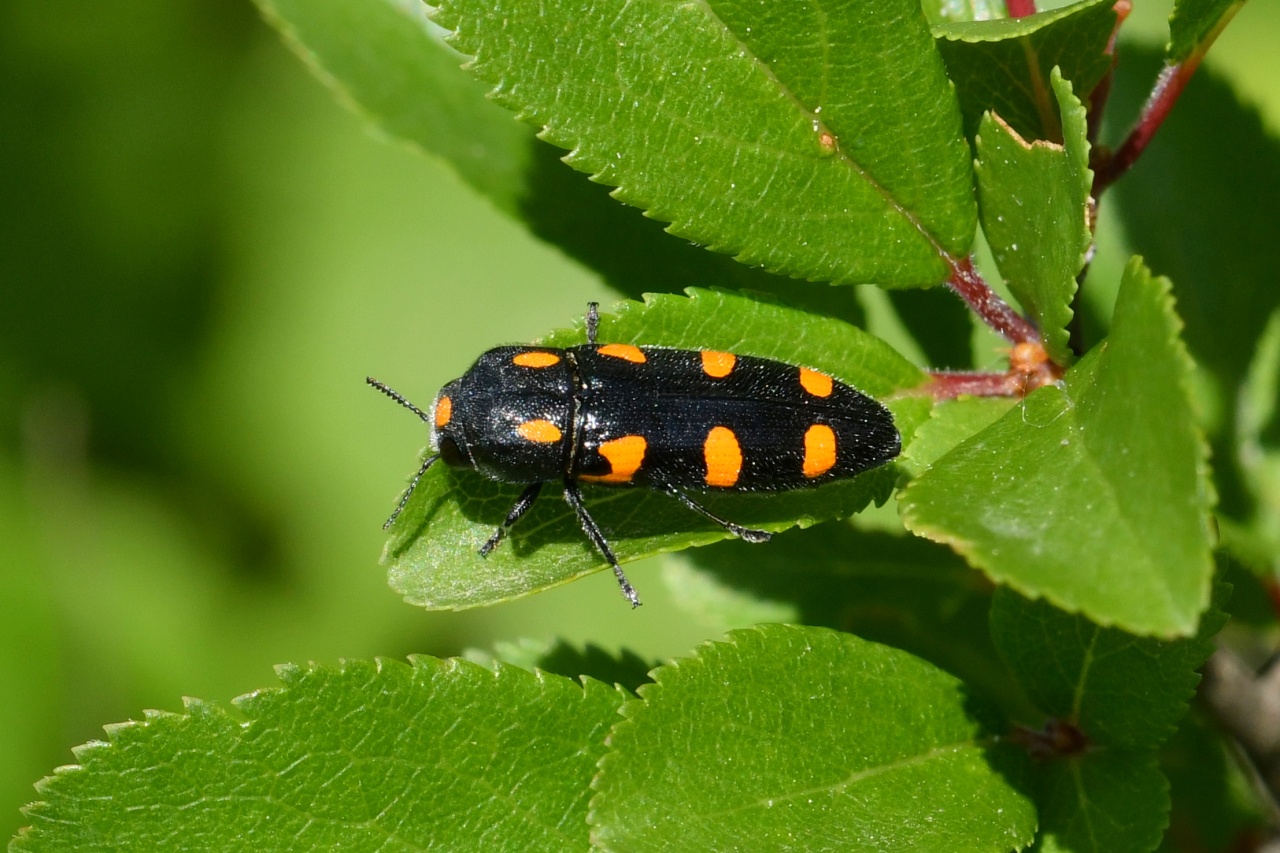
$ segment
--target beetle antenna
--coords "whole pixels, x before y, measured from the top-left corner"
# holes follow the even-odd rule
[[[422,420],[429,423],[431,422],[431,418],[428,414],[408,400],[398,392],[381,382],[371,377],[366,377],[366,383],[375,388],[390,398],[397,403],[413,412]]]
[[[440,458],[438,453],[425,459],[402,496],[393,512],[383,525],[384,530],[389,529],[404,509],[422,477],[433,464]],[[372,377],[366,377],[367,384],[377,389],[397,403],[413,412],[424,422],[431,423],[431,416],[408,400],[398,392]]]

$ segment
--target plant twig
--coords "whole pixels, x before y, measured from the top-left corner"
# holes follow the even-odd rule
[[[1168,115],[1198,65],[1198,60],[1195,64],[1181,63],[1167,66],[1162,70],[1137,122],[1118,148],[1096,165],[1092,193],[1095,198],[1127,171],[1136,162]]]
[[[1117,0],[1113,7],[1116,17],[1116,23],[1103,54],[1111,58],[1111,66],[1088,95],[1089,103],[1086,121],[1086,133],[1091,149],[1097,147],[1097,140],[1106,106],[1112,89],[1116,59],[1115,49],[1120,29],[1132,10],[1131,0]]]
[[[960,296],[979,317],[998,333],[1014,344],[1029,343],[1040,343],[1040,337],[1034,326],[995,293],[976,270],[970,258],[959,261],[952,261],[951,274],[946,284]]]
[[[1116,60],[1116,44],[1121,27],[1133,9],[1131,0],[1116,0],[1113,7],[1116,19],[1104,53],[1111,61],[1110,67],[1088,95],[1089,103],[1086,120],[1086,136],[1092,159],[1100,161],[1098,139],[1106,107],[1112,90]],[[1084,336],[1081,307],[1085,282],[1096,250],[1097,200],[1093,193],[1095,188],[1091,186],[1091,192],[1086,211],[1086,219],[1090,233],[1090,242],[1085,254],[1085,259],[1076,277],[1077,288],[1071,302],[1072,316],[1068,324],[1068,346],[1078,356],[1087,351],[1087,343]]]
[[[1160,74],[1135,124],[1121,144],[1114,152],[1099,151],[1100,156],[1093,166],[1095,172],[1092,193],[1095,198],[1126,172],[1139,158],[1165,120],[1212,44],[1239,8],[1238,4],[1226,12],[1207,36],[1197,43],[1191,53],[1179,62],[1167,64]]]
[[[923,386],[922,392],[938,400],[953,399],[961,395],[1021,397],[1040,387],[1057,381],[1063,377],[1063,369],[1051,361],[1040,343],[1025,343],[1014,346],[1010,352],[1010,369],[1005,372],[930,371],[930,382]]]
[[[1280,666],[1273,666],[1256,676],[1234,653],[1220,646],[1204,665],[1200,697],[1215,720],[1239,745],[1255,769],[1268,797],[1273,822],[1280,822],[1280,756]]]
[[[938,400],[949,400],[963,395],[980,396],[1015,396],[1019,394],[1019,385],[1012,373],[945,371],[930,371],[930,383],[923,387],[922,392]]]

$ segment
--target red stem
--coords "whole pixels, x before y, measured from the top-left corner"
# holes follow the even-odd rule
[[[1230,7],[1220,18],[1209,33],[1204,36],[1180,62],[1165,66],[1135,125],[1119,148],[1108,157],[1101,158],[1095,170],[1093,193],[1095,198],[1128,170],[1143,152],[1167,116],[1196,70],[1207,51],[1243,4]]]
[[[1089,105],[1087,119],[1087,137],[1092,149],[1096,149],[1098,133],[1100,129],[1105,108],[1113,83],[1116,58],[1116,43],[1120,29],[1132,10],[1131,0],[1116,0],[1113,10],[1116,15],[1116,22],[1104,53],[1111,58],[1111,66],[1089,95]]]
[[[1153,90],[1147,101],[1137,122],[1118,149],[1097,167],[1092,192],[1095,198],[1127,171],[1138,159],[1166,118],[1198,66],[1201,56],[1193,55],[1184,62],[1166,67],[1161,73]]]
[[[1044,759],[1077,757],[1089,750],[1091,743],[1077,724],[1059,719],[1049,719],[1041,730],[1035,730],[1022,726],[1014,726],[1009,736],[1012,742],[1022,746],[1034,757]]]
[[[1013,373],[945,372],[930,372],[930,382],[921,389],[924,394],[936,400],[948,400],[964,395],[988,397],[994,396],[998,397],[1017,396],[1021,393],[1021,377]]]
[[[960,260],[951,259],[952,269],[947,283],[983,321],[1012,343],[1039,343],[1040,337],[1034,326],[999,297],[986,283],[974,267],[971,259]]]
[[[1280,585],[1275,578],[1270,578],[1263,582],[1270,603],[1276,617],[1280,620]]]
[[[1010,18],[1020,18],[1035,14],[1036,12],[1035,0],[1005,0],[1006,9]]]

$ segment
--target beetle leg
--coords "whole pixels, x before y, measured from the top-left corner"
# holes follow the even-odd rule
[[[761,543],[769,541],[772,535],[768,532],[756,529],[744,527],[717,516],[693,500],[674,486],[660,486],[665,492],[679,501],[688,508],[715,522],[736,536],[748,542],[755,543]]]
[[[417,487],[419,482],[431,466],[440,458],[438,453],[425,459],[417,473],[412,478],[409,485],[403,494],[393,512],[383,525],[383,530],[389,529],[399,516]]]
[[[611,566],[617,579],[621,591],[634,608],[640,606],[641,602],[637,593],[630,583],[609,546],[602,532],[586,509],[576,483],[572,480],[566,479],[564,483],[564,496],[566,501],[574,510],[585,533]]]
[[[596,345],[597,333],[599,321],[598,302],[589,302],[588,304],[585,322],[587,341],[588,345]]]
[[[529,485],[519,497],[500,526],[478,551],[481,556],[487,556],[499,543],[510,529],[532,506],[539,494],[543,483],[537,482]]]

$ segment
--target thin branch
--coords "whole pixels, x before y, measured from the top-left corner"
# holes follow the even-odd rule
[[[963,395],[993,397],[1023,397],[1039,387],[1056,382],[1062,378],[1064,369],[1051,361],[1040,343],[1025,343],[1014,346],[1010,352],[1010,369],[1003,372],[931,371],[929,381],[919,392],[939,400],[949,400]]]
[[[951,274],[946,284],[960,296],[973,311],[993,329],[1014,344],[1029,343],[1040,343],[1040,337],[1034,326],[1005,302],[987,284],[974,267],[972,259],[952,260]]]
[[[1180,62],[1165,65],[1136,123],[1119,147],[1108,156],[1105,151],[1094,166],[1095,172],[1092,193],[1095,199],[1130,168],[1141,155],[1167,117],[1212,44],[1242,4],[1237,4],[1223,15],[1209,34]]]
[[[1162,71],[1152,92],[1143,108],[1140,118],[1119,147],[1096,166],[1092,192],[1095,198],[1127,171],[1136,162],[1168,115],[1196,68],[1197,63],[1193,64],[1183,63],[1167,66]]]
[[[930,382],[922,388],[921,392],[937,400],[949,400],[963,395],[978,396],[995,396],[1004,397],[1019,395],[1019,384],[1011,373],[930,371]]]
[[[1111,64],[1107,71],[1094,88],[1092,92],[1088,93],[1089,103],[1086,124],[1087,139],[1092,149],[1097,147],[1097,140],[1105,110],[1113,85],[1116,60],[1116,44],[1120,29],[1132,10],[1131,0],[1117,0],[1113,8],[1117,20],[1103,54],[1111,58]]]
[[[1257,772],[1259,780],[1265,785],[1273,822],[1280,818],[1280,753],[1280,667],[1274,667],[1257,676],[1233,653],[1220,646],[1204,665],[1200,697],[1215,720],[1239,745]]]
[[[1089,104],[1086,119],[1086,136],[1091,152],[1091,159],[1101,161],[1099,154],[1098,138],[1106,107],[1112,90],[1116,60],[1116,45],[1120,29],[1132,10],[1131,0],[1116,0],[1112,8],[1117,18],[1104,52],[1110,59],[1110,67],[1088,95]],[[1086,219],[1090,234],[1090,242],[1085,254],[1084,261],[1076,277],[1077,288],[1071,302],[1072,317],[1068,323],[1068,346],[1078,357],[1089,349],[1084,336],[1082,308],[1084,296],[1084,286],[1096,251],[1097,199],[1091,186],[1091,194],[1087,204]]]

